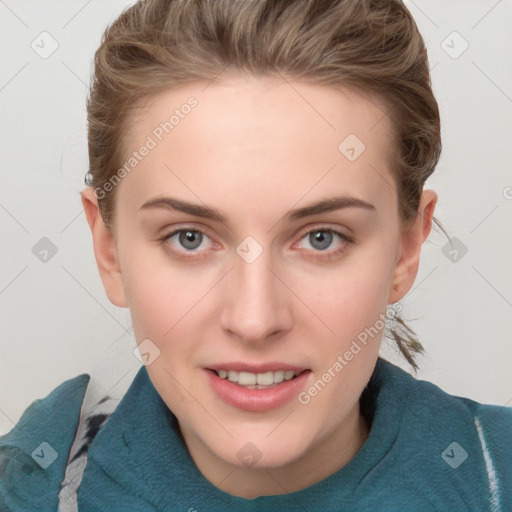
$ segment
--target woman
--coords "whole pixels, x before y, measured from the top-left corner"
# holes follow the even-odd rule
[[[84,374],[66,382],[26,411],[17,428],[0,440],[4,474],[0,495],[6,510],[236,510],[510,510],[512,410],[449,395],[378,357],[385,327],[413,368],[422,346],[400,317],[400,301],[413,286],[423,243],[431,229],[437,194],[422,187],[435,168],[441,151],[439,110],[431,89],[426,48],[412,18],[400,1],[214,1],[137,1],[108,28],[97,54],[88,107],[90,167],[82,200],[92,234],[97,265],[110,302],[130,309],[142,367],[119,405],[110,408],[107,396],[90,415],[79,413],[90,379]]]

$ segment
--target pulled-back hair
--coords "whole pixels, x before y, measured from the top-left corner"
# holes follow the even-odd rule
[[[390,166],[395,182],[402,224],[416,217],[424,183],[435,169],[441,153],[440,117],[437,103],[432,91],[426,47],[411,15],[400,0],[141,0],[125,10],[105,31],[95,57],[90,93],[87,101],[89,166],[86,183],[98,190],[110,190],[97,198],[104,224],[109,228],[114,222],[116,187],[104,187],[126,161],[126,137],[130,119],[137,108],[158,94],[189,82],[215,80],[226,68],[258,76],[273,75],[336,88],[348,88],[378,100],[385,108],[383,118],[388,115],[396,146]],[[414,333],[397,315],[391,336],[400,351],[414,368],[418,367],[413,357],[424,350]]]

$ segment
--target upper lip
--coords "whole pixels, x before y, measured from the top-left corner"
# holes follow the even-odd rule
[[[266,373],[266,372],[283,370],[288,371],[293,371],[298,373],[308,369],[309,368],[278,362],[272,362],[257,364],[253,364],[241,362],[227,362],[207,366],[207,369],[218,371],[220,370],[235,371],[241,371],[253,373]]]

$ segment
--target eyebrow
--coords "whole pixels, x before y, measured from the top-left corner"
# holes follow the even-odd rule
[[[375,206],[361,199],[348,195],[343,195],[325,199],[310,205],[289,211],[282,219],[289,222],[294,221],[318,214],[329,212],[351,207],[356,207],[372,211],[376,211]],[[138,210],[161,209],[166,209],[175,210],[199,217],[225,223],[225,218],[215,209],[210,207],[192,203],[170,197],[159,197],[146,201]]]

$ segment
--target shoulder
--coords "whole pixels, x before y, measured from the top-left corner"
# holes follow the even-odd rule
[[[74,438],[79,419],[82,402],[90,378],[89,374],[82,374],[63,382],[43,398],[34,400],[26,409],[18,422],[9,433],[0,437],[0,510],[27,510],[56,510],[58,505],[58,490],[64,474],[68,453]]]
[[[505,435],[508,435],[507,439],[512,443],[512,407],[503,406],[481,403],[466,397],[451,395],[433,383],[415,378],[407,374],[403,381],[409,385],[408,403],[412,413],[418,416],[423,422],[427,417],[439,427],[443,426],[446,421],[456,422],[457,425],[464,425],[468,423],[478,432],[483,433],[489,440],[499,437],[503,441]]]
[[[472,424],[478,423],[491,435],[497,433],[510,432],[512,428],[512,407],[487,404],[478,402],[469,398],[449,394],[437,385],[425,380],[419,379],[386,360],[379,358],[375,376],[378,381],[378,387],[385,391],[388,399],[392,395],[403,402],[404,412],[409,412],[413,417],[417,417],[424,423],[426,418],[439,424],[446,418],[452,420],[456,418],[464,423],[470,420]]]
[[[382,365],[381,379],[389,381],[382,384],[385,397],[383,404],[393,402],[393,395],[400,403],[400,431],[398,444],[410,460],[403,469],[403,475],[417,487],[421,486],[420,481],[428,474],[429,487],[438,489],[441,496],[454,491],[467,504],[481,498],[486,510],[499,510],[499,505],[512,507],[512,407],[483,404],[469,398],[449,394],[433,383],[418,379],[385,360]],[[431,500],[431,490],[425,490]]]

